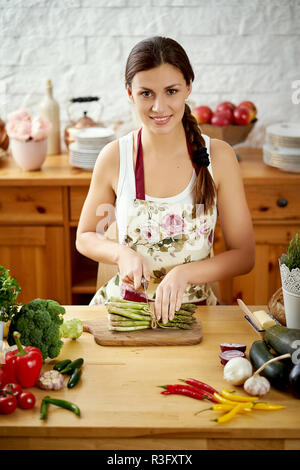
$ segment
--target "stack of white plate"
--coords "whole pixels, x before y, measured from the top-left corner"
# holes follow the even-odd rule
[[[69,161],[72,166],[87,170],[91,170],[93,169],[99,153],[106,144],[114,140],[115,136],[113,129],[101,127],[90,127],[81,129],[73,133],[73,137],[75,138],[75,142],[71,143],[69,147]]]
[[[276,167],[284,171],[300,173],[300,123],[281,123],[277,124],[274,124],[266,128],[266,143],[263,147],[263,158],[265,163],[271,166]]]

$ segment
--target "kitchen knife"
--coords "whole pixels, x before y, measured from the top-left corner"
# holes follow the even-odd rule
[[[250,319],[257,329],[259,333],[264,331],[264,330],[256,318],[252,313],[245,303],[240,299],[237,299],[237,302],[240,307],[244,313],[246,313]]]
[[[145,297],[146,295],[146,303],[147,303],[151,313],[151,328],[156,328],[157,324],[154,302],[149,303],[147,292],[146,293],[147,287],[147,282],[145,278],[143,276],[141,280],[141,285],[143,286]]]
[[[146,302],[149,306],[149,302],[146,290],[147,290],[147,282],[146,280],[142,275],[141,284],[143,286],[144,292],[146,298]]]

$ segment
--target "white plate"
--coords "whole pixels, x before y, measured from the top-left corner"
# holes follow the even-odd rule
[[[300,148],[291,148],[279,147],[265,144],[263,147],[264,151],[267,151],[279,157],[286,158],[295,159],[293,160],[298,161],[300,157]]]
[[[299,123],[293,122],[285,122],[283,123],[279,123],[271,125],[266,127],[266,133],[271,134],[277,135],[278,136],[289,137],[297,139],[299,138],[300,140],[300,121]]]
[[[76,139],[101,139],[105,138],[112,137],[115,135],[112,129],[111,128],[99,127],[87,127],[89,128],[84,128],[77,131],[73,134]]]

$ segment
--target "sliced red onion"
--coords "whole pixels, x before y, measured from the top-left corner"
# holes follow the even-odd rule
[[[246,346],[245,344],[233,343],[221,343],[220,346],[220,348],[222,352],[230,350],[238,350],[244,352],[246,351]]]
[[[147,302],[147,298],[145,294],[142,292],[137,290],[132,286],[130,284],[122,283],[120,287],[120,291],[121,295],[124,300],[139,302]]]
[[[239,350],[235,349],[236,350],[228,350],[220,353],[219,356],[221,360],[221,364],[226,365],[229,360],[236,357],[245,357],[245,353]]]

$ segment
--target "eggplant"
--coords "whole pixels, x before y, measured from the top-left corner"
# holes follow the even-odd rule
[[[289,381],[292,389],[295,393],[300,399],[300,363],[297,363],[291,370],[289,376]]]
[[[285,390],[288,386],[289,382],[289,374],[290,370],[284,362],[285,361],[277,361],[279,362],[274,362],[266,366],[259,374],[263,376],[268,379],[272,386],[277,389],[281,390]],[[268,361],[276,357],[276,355],[273,355],[270,351],[267,344],[264,340],[256,340],[252,345],[250,349],[250,359],[255,370],[257,370],[264,364]]]

